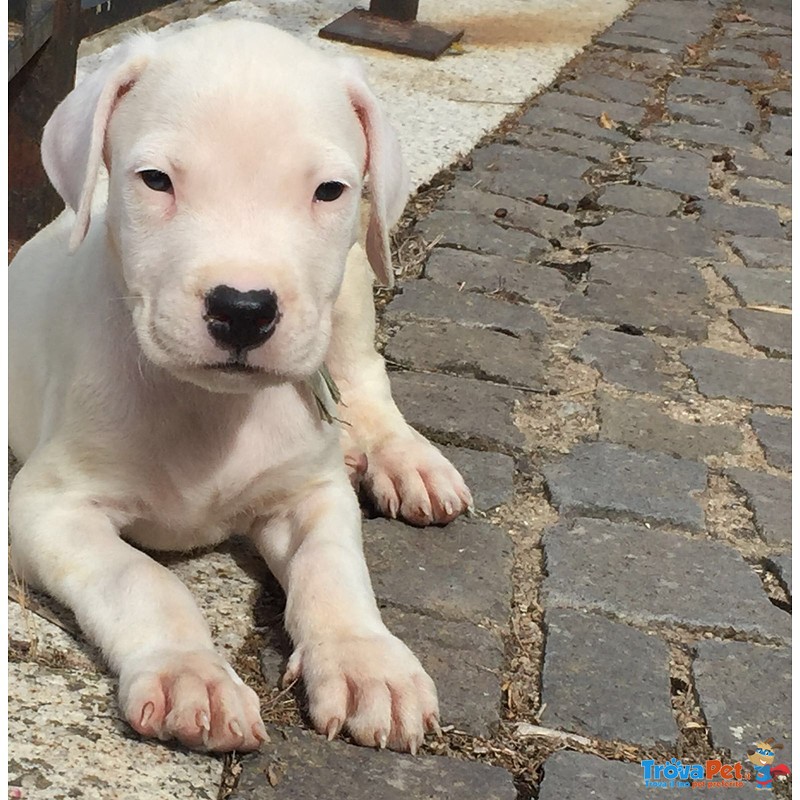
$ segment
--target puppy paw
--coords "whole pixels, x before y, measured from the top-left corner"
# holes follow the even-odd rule
[[[401,517],[414,525],[423,526],[448,523],[466,511],[472,504],[471,494],[459,472],[433,445],[420,435],[409,429],[412,436],[394,436],[368,453],[368,462],[363,484],[382,513],[391,518]]]
[[[426,732],[439,731],[439,711],[435,685],[406,645],[388,632],[384,634],[333,639],[299,647],[290,659],[284,679],[284,683],[302,676],[308,698],[310,715],[317,731],[332,739],[345,727],[357,743],[366,746],[391,749],[415,754],[422,743]]]
[[[193,749],[219,752],[256,750],[268,738],[260,714],[260,702],[255,692],[244,684],[227,662],[215,652],[206,650],[193,652],[175,651],[163,652],[140,658],[128,668],[123,668],[120,678],[120,706],[130,725],[140,734],[165,740],[176,740]]]

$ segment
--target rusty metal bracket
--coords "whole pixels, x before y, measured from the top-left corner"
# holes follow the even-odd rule
[[[354,8],[320,30],[318,35],[322,38],[434,60],[448,49],[463,36],[464,31],[449,33],[416,21],[419,0],[371,0],[369,10]]]

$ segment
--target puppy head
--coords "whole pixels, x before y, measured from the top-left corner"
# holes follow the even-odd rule
[[[118,49],[102,68],[82,82],[57,108],[45,129],[42,147],[44,164],[53,184],[77,216],[70,246],[77,249],[88,230],[97,175],[104,162],[109,172],[107,232],[117,253],[138,339],[146,357],[179,377],[218,391],[250,391],[273,382],[307,378],[321,365],[329,343],[333,307],[342,281],[347,254],[358,236],[360,196],[367,182],[371,199],[366,252],[379,280],[392,283],[387,234],[401,212],[408,184],[398,142],[355,62],[331,59],[267,25],[239,21],[209,24],[160,38],[137,36]]]

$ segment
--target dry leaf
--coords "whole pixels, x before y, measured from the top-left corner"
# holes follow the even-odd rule
[[[614,123],[612,119],[608,115],[606,112],[602,112],[598,120],[599,126],[605,129],[611,129],[614,127]]]
[[[275,787],[281,780],[282,776],[276,769],[274,765],[270,765],[266,771],[266,776],[269,783],[271,787]]]

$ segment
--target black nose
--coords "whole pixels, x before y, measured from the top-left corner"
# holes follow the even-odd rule
[[[281,315],[278,309],[277,295],[269,290],[258,290],[242,292],[225,285],[221,285],[210,290],[206,296],[206,319],[209,331],[213,339],[222,347],[241,353],[259,346],[268,340],[273,333]]]

